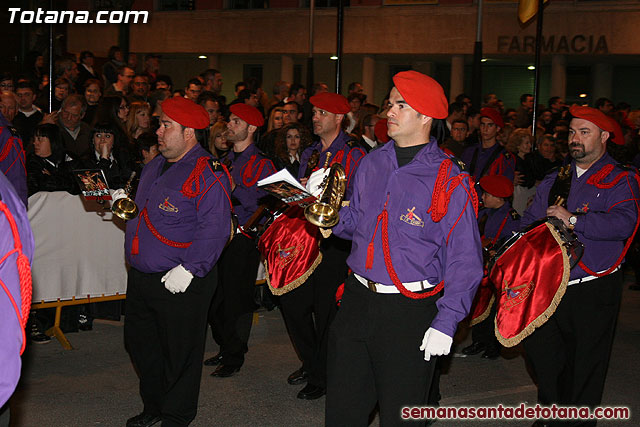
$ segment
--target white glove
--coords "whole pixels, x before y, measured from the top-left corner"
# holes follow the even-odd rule
[[[185,292],[193,278],[193,274],[188,271],[180,264],[169,271],[162,277],[161,282],[164,283],[166,289],[173,293],[172,294]]]
[[[328,174],[331,168],[322,168],[312,173],[308,179],[306,186],[307,191],[313,195],[313,196],[318,197],[321,195],[323,189],[322,184],[325,178]]]
[[[117,200],[128,197],[127,196],[127,194],[124,189],[120,188],[120,189],[115,190],[112,195],[112,204],[116,202]]]
[[[453,339],[447,335],[433,328],[429,328],[425,333],[420,349],[425,353],[424,360],[429,361],[432,356],[437,356],[449,354]]]

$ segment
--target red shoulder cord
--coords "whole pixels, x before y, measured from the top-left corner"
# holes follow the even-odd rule
[[[200,194],[203,190],[201,188],[201,181],[202,175],[208,163],[208,157],[202,157],[198,158],[196,165],[187,179],[184,183],[181,189],[181,193],[188,198],[193,198]]]
[[[132,245],[131,254],[136,256],[139,252],[139,242],[138,233],[141,221],[143,218],[147,227],[156,238],[161,242],[169,246],[177,248],[186,248],[190,246],[193,242],[180,242],[171,240],[167,238],[160,234],[158,230],[154,227],[149,218],[147,208],[146,205],[140,213],[136,230],[136,232],[132,241]]]
[[[635,202],[637,211],[637,218],[633,233],[627,240],[621,254],[611,267],[601,273],[594,272],[583,263],[582,260],[578,263],[581,268],[590,275],[597,277],[602,277],[609,274],[619,266],[623,260],[634,239],[636,233],[640,224],[640,207],[638,195],[634,194],[633,188],[630,184],[628,179],[629,171],[620,172],[611,182],[607,183],[602,182],[614,169],[614,164],[608,164],[590,177],[587,181],[587,183],[601,189],[609,189],[614,187],[621,179],[626,177],[631,192],[634,197],[632,200]],[[640,188],[640,179],[637,174],[632,175]]]
[[[252,155],[248,162],[244,165],[241,172],[243,184],[247,187],[251,187],[256,184],[260,177],[265,166],[272,162],[268,159],[264,158],[259,161],[257,165],[254,166],[254,163],[258,155]]]
[[[491,244],[494,246],[499,239],[499,238],[504,227],[505,226],[509,216],[511,213],[509,210],[503,219],[495,236],[492,240]]]
[[[21,307],[19,309],[12,295],[9,291],[4,283],[0,280],[0,284],[9,298],[21,325],[22,337],[22,343],[20,355],[24,352],[26,341],[25,329],[32,300],[32,280],[30,264],[28,258],[22,251],[22,245],[16,222],[6,204],[0,201],[0,209],[6,217],[9,223],[14,241],[14,249],[10,251],[0,260],[1,265],[8,257],[14,253],[18,254],[16,261],[19,278],[20,287]]]
[[[373,236],[367,248],[367,255],[365,268],[370,270],[373,266],[374,250],[374,241],[378,226],[382,221],[381,233],[382,246],[385,264],[388,273],[393,283],[401,294],[412,299],[425,299],[438,293],[444,288],[444,280],[437,284],[431,291],[422,293],[417,293],[407,290],[398,277],[396,272],[392,264],[388,235],[388,212],[386,208],[389,198],[388,194],[382,212],[378,215],[376,226],[374,230]],[[432,204],[429,209],[432,213],[432,220],[437,209],[438,219],[433,222],[438,222],[446,215],[450,198],[453,191],[462,181],[469,174],[461,174],[454,177],[450,178],[448,176],[452,163],[448,158],[441,163],[436,181],[432,198]],[[477,217],[477,196],[471,186],[467,201],[471,198],[474,208]],[[465,207],[449,234],[449,235],[466,209],[466,203]],[[448,191],[445,186],[453,181]],[[434,210],[434,203],[437,207]],[[443,194],[441,190],[445,191]]]
[[[17,160],[20,160],[26,175],[26,170],[25,163],[22,153],[24,153],[21,140],[12,136],[13,137],[8,138],[6,143],[2,149],[0,153],[0,162],[4,161],[8,156],[11,150],[15,144],[18,155],[12,164],[4,171],[5,175],[13,166]],[[2,132],[3,127],[0,127],[0,132]]]

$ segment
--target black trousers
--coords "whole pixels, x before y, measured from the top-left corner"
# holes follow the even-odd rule
[[[194,277],[185,293],[171,294],[160,281],[165,272],[155,273],[143,273],[133,268],[129,269],[127,289],[127,307],[124,330],[125,344],[140,378],[140,392],[144,405],[144,412],[162,416],[164,426],[187,426],[196,416],[206,334],[207,313],[216,285],[216,267],[204,278]]]
[[[346,262],[350,249],[350,242],[332,236],[322,242],[321,247],[323,259],[309,278],[304,284],[280,297],[281,308],[291,340],[303,363],[303,368],[308,374],[308,383],[324,388],[326,384],[326,369],[328,336],[329,328],[336,314],[336,305],[335,296],[337,289],[344,281],[347,276],[348,269]]]
[[[561,302],[552,317],[541,327],[523,341],[528,359],[537,378],[539,403],[547,405],[554,403],[564,405],[573,405],[594,407],[600,405],[622,293],[622,271],[611,274],[591,281],[569,286]],[[595,421],[571,423],[571,425],[596,425]]]
[[[500,344],[495,335],[496,302],[494,302],[490,310],[489,316],[481,322],[473,326],[471,330],[472,339],[473,343],[479,342],[484,344],[491,348],[499,348]]]
[[[213,338],[220,346],[220,352],[222,356],[221,364],[232,367],[241,367],[244,362],[244,356],[248,349],[248,343],[253,317],[253,312],[258,308],[254,300],[255,284],[260,259],[260,255],[253,240],[248,238],[241,234],[237,234],[222,254],[218,263],[219,273],[219,285],[213,299],[209,313],[209,322],[211,326]]]
[[[371,291],[350,275],[347,280],[341,305],[330,332],[328,362],[328,380],[325,421],[327,426],[368,426],[369,417],[377,402],[379,406],[381,427],[407,424],[401,418],[401,408],[405,406],[426,406],[437,357],[428,362],[424,360],[424,352],[419,349],[426,331],[437,313],[436,302],[438,295],[421,300],[410,299],[400,294],[378,294]]]

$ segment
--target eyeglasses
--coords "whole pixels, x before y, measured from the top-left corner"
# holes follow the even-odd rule
[[[11,83],[1,83],[0,86],[0,88],[7,89],[13,89],[14,87],[15,86]]]

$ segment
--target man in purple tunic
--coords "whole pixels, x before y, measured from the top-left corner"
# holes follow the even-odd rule
[[[462,172],[438,146],[430,131],[434,119],[444,119],[448,113],[446,97],[441,86],[429,77],[413,70],[394,75],[388,114],[388,133],[393,140],[364,157],[355,175],[350,205],[341,209],[339,223],[332,230],[337,236],[352,240],[352,249],[347,262],[353,273],[346,280],[342,302],[329,335],[328,379],[326,414],[326,425],[365,425],[377,401],[382,425],[402,424],[401,408],[426,405],[437,356],[448,354],[458,323],[468,314],[475,291],[482,277],[482,255],[476,217],[477,201],[467,174]]]
[[[521,219],[522,229],[539,219],[551,216],[561,219],[566,226],[572,228],[584,246],[584,254],[579,264],[572,269],[565,294],[551,318],[523,342],[537,380],[539,403],[594,407],[600,405],[622,292],[623,276],[620,266],[624,253],[625,241],[631,237],[638,220],[638,201],[639,193],[634,172],[621,167],[606,151],[607,140],[616,132],[610,118],[594,108],[574,106],[570,110],[569,153],[572,159],[566,179],[557,171],[548,175],[537,188],[535,199]],[[595,421],[578,421],[574,424],[595,426]],[[566,204],[557,204],[558,195],[566,200]]]
[[[25,160],[25,154],[22,141],[16,130],[4,116],[0,112],[0,170],[7,178],[14,188],[17,194],[23,202],[26,208],[28,200]]]
[[[2,408],[13,393],[20,377],[21,363],[21,355],[25,345],[25,322],[29,312],[31,293],[31,278],[29,269],[23,269],[21,274],[18,267],[20,263],[31,263],[34,251],[34,240],[23,201],[17,195],[13,187],[4,174],[0,173],[0,241],[0,258],[4,259],[0,266],[0,280],[3,285],[0,289],[0,352],[0,425],[8,424],[8,408]],[[23,301],[22,295],[28,295],[28,301]],[[20,290],[24,287],[27,293],[23,294]],[[5,260],[4,255],[13,251]],[[17,261],[20,256],[22,261]]]
[[[258,208],[258,199],[268,194],[256,186],[258,181],[273,174],[276,170],[272,162],[261,153],[254,143],[254,135],[258,128],[264,124],[264,118],[257,108],[239,102],[231,106],[229,121],[227,125],[227,140],[233,147],[227,158],[231,160],[230,171],[234,187],[232,196],[234,212],[238,218],[238,223],[241,227],[235,230],[235,236],[220,258],[220,281],[211,306],[209,318],[214,339],[220,346],[220,354],[206,361],[207,365],[220,364],[211,375],[215,377],[230,377],[239,371],[244,362],[244,356],[248,349],[248,342],[254,312],[257,307],[253,297],[260,256],[251,231],[252,225],[248,223]]]
[[[127,311],[125,319],[125,344],[140,377],[140,392],[144,405],[143,412],[127,421],[127,427],[149,426],[161,421],[163,426],[183,426],[189,424],[196,415],[209,306],[216,287],[216,263],[230,235],[230,182],[222,167],[197,142],[195,129],[205,129],[210,122],[205,109],[184,98],[176,97],[165,101],[158,131],[158,146],[161,154],[144,166],[135,201],[141,211],[137,218],[127,222],[125,242],[126,259],[130,266],[127,289]]]
[[[288,376],[288,383],[292,385],[307,383],[297,394],[299,399],[311,400],[319,398],[325,394],[328,339],[329,328],[336,314],[335,294],[338,288],[344,281],[348,274],[346,262],[350,249],[350,241],[334,236],[321,240],[320,249],[323,259],[303,285],[281,296],[280,300],[283,314],[293,343],[302,361],[302,367]],[[299,178],[311,193],[317,194],[324,174],[322,169],[329,155],[329,164],[338,163],[343,166],[347,181],[344,199],[348,201],[352,193],[354,175],[360,161],[366,153],[342,129],[343,121],[350,110],[350,106],[346,98],[339,94],[326,92],[311,96],[313,131],[320,139],[306,149],[301,156]]]

